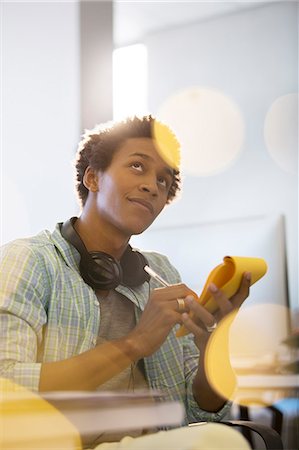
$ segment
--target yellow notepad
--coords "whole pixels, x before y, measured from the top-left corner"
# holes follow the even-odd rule
[[[250,285],[252,285],[265,275],[267,269],[267,265],[264,259],[251,257],[229,256],[225,256],[223,259],[223,263],[215,267],[210,273],[207,279],[202,292],[197,301],[206,307],[209,312],[214,313],[217,309],[217,304],[208,290],[208,286],[213,283],[226,294],[228,298],[232,297],[239,288],[242,278],[244,272],[251,272],[251,280]],[[189,332],[183,324],[179,329],[176,334],[177,337],[184,336]]]

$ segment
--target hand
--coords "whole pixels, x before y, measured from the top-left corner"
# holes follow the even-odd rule
[[[251,274],[248,272],[244,272],[239,289],[232,297],[228,299],[225,294],[212,283],[209,287],[210,292],[218,305],[218,309],[215,314],[210,313],[191,296],[186,296],[185,303],[189,311],[193,313],[192,318],[188,314],[184,313],[182,316],[182,320],[185,326],[190,332],[194,334],[194,338],[196,345],[200,348],[205,345],[210,335],[206,327],[212,327],[219,322],[226,316],[233,311],[239,309],[249,294]]]
[[[194,336],[194,341],[199,350],[199,361],[197,373],[193,381],[193,391],[194,397],[201,408],[208,411],[217,411],[224,405],[224,398],[230,398],[235,389],[236,383],[235,373],[230,363],[228,341],[229,320],[222,329],[221,338],[221,347],[217,347],[221,352],[221,358],[214,358],[215,352],[212,355],[213,361],[215,361],[214,372],[221,374],[221,379],[225,380],[226,392],[219,391],[219,386],[210,382],[210,378],[207,372],[206,357],[211,357],[211,353],[206,353],[207,344],[211,335],[207,330],[207,327],[211,327],[222,320],[230,314],[230,320],[234,317],[233,311],[237,311],[249,294],[250,280],[250,274],[244,272],[240,286],[235,295],[228,299],[224,293],[213,284],[209,285],[209,290],[218,305],[218,309],[214,315],[209,312],[193,298],[188,296],[185,300],[186,305],[191,313],[192,318],[186,313],[182,313],[182,319],[185,326]],[[227,339],[223,339],[226,334]],[[214,337],[217,338],[217,333]]]
[[[184,298],[190,294],[196,296],[196,294],[184,284],[177,284],[172,286],[155,289],[151,292],[149,299],[138,323],[129,336],[132,342],[133,338],[134,345],[139,358],[152,354],[160,347],[175,324],[182,324],[182,313],[188,310],[179,311],[177,298]]]

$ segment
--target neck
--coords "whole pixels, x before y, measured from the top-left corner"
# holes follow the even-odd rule
[[[76,220],[74,227],[82,240],[88,251],[99,251],[107,253],[115,258],[119,260],[127,247],[129,239],[121,236],[111,227],[110,227],[104,222],[96,217],[91,217],[83,211],[80,217]]]

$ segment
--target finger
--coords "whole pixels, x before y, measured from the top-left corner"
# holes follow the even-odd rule
[[[215,323],[215,319],[214,315],[209,312],[205,307],[200,304],[191,296],[187,296],[185,300],[186,305],[192,313],[191,317],[196,323],[196,319],[199,320],[202,325],[206,327],[210,327],[214,325]]]
[[[181,317],[182,321],[182,322],[188,331],[192,333],[196,338],[199,338],[203,336],[207,333],[205,329],[204,328],[199,326],[190,318],[189,314],[185,313],[183,313]]]
[[[186,312],[187,311],[187,307],[185,301],[185,299],[181,298],[177,298],[177,311],[180,313]]]
[[[176,298],[185,298],[188,294],[192,295],[196,298],[197,297],[196,293],[189,288],[184,284],[180,283],[182,284],[177,284],[166,287],[153,289],[155,290],[152,291],[158,294],[159,294],[159,298],[162,300],[168,300]]]
[[[239,308],[243,303],[249,295],[251,279],[251,273],[249,272],[244,272],[240,286],[238,290],[234,296],[232,296],[230,300],[234,306],[234,308]]]
[[[166,308],[167,309],[172,310],[180,314],[184,313],[189,311],[188,307],[185,302],[185,299],[179,298],[178,299],[166,301],[164,301],[160,303],[162,308]]]
[[[218,306],[220,311],[223,316],[227,314],[232,311],[233,307],[233,305],[221,289],[218,288],[214,283],[210,283],[209,288],[208,286],[209,291],[213,297]]]

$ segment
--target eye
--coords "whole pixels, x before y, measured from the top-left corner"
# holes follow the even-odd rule
[[[142,163],[141,163],[137,161],[136,161],[132,163],[131,162],[130,167],[131,167],[136,170],[139,171],[143,171],[144,168]]]
[[[161,185],[166,188],[168,186],[168,182],[167,182],[166,178],[162,177],[158,177],[157,180],[157,182]]]

